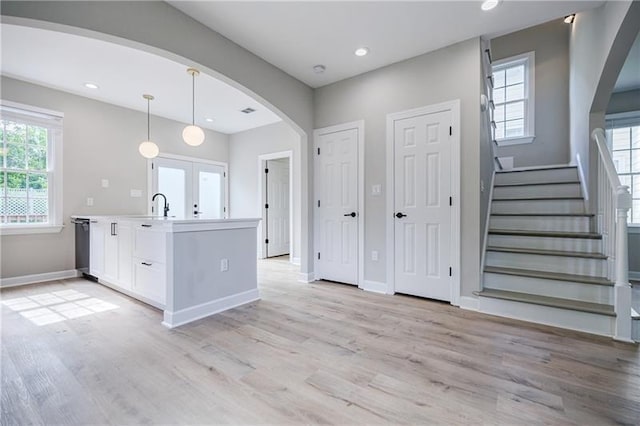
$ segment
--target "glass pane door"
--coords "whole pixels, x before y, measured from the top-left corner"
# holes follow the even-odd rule
[[[198,212],[199,217],[214,219],[221,219],[226,217],[225,206],[225,174],[223,166],[199,163],[193,163],[194,171],[194,212]]]
[[[153,196],[156,193],[161,193],[165,195],[170,209],[167,215],[182,218],[191,217],[190,206],[192,202],[192,171],[193,167],[191,162],[179,160],[160,158],[154,160],[153,186],[154,192],[149,196]],[[159,216],[163,215],[164,201],[163,196],[158,196],[153,204],[153,214]]]

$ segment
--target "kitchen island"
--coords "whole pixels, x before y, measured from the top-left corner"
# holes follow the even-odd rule
[[[162,325],[173,328],[237,306],[259,300],[257,285],[257,266],[256,229],[260,219],[188,219],[141,216],[107,216],[77,215],[73,219],[88,219],[90,223],[90,263],[89,272],[101,283],[165,311]]]

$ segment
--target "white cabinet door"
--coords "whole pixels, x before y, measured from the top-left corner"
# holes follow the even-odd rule
[[[133,291],[143,297],[162,305],[166,304],[166,269],[164,264],[134,258],[134,280]]]
[[[133,273],[132,269],[133,243],[132,224],[128,222],[118,222],[116,230],[118,242],[118,284],[126,290],[131,290],[132,286],[132,277]]]
[[[105,222],[104,262],[104,270],[103,279],[112,284],[118,284],[119,275],[118,270],[119,259],[118,248],[117,222],[111,221]]]
[[[90,274],[100,279],[104,273],[105,251],[105,222],[95,220],[91,220],[90,225]]]
[[[135,257],[150,261],[158,262],[164,264],[166,261],[166,231],[153,224],[140,224],[135,227],[134,234],[134,246],[133,253]]]
[[[318,146],[320,153],[317,157],[319,198],[320,204],[316,211],[318,212],[319,251],[317,263],[319,278],[351,284],[357,284],[358,274],[358,194],[357,190],[358,180],[358,129],[347,130],[319,135]]]

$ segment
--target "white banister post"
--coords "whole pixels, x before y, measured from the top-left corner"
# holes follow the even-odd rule
[[[631,307],[632,290],[628,278],[628,246],[627,223],[628,212],[631,207],[632,199],[627,186],[621,186],[617,188],[616,199],[616,208],[617,212],[616,231],[615,266],[616,278],[614,292],[616,323],[614,339],[627,342],[633,342],[631,336],[632,330]]]

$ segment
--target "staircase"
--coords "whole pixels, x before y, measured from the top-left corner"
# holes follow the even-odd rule
[[[616,315],[614,307],[614,282],[607,278],[612,266],[603,252],[603,236],[597,232],[595,215],[586,213],[577,167],[562,166],[508,171],[496,171],[485,257],[483,290],[477,293],[480,310],[509,317],[609,336],[613,335]]]

